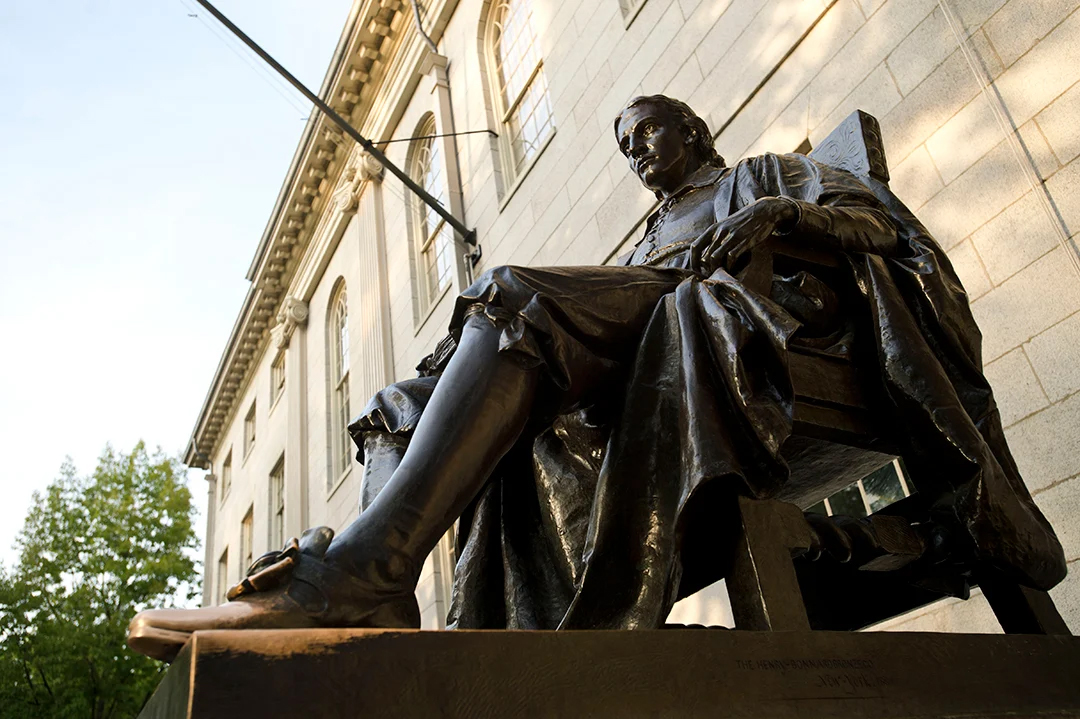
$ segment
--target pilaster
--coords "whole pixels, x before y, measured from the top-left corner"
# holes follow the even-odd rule
[[[307,400],[307,338],[306,323],[309,311],[307,303],[290,296],[286,297],[277,316],[278,324],[272,330],[273,340],[280,351],[286,352],[285,363],[286,422],[285,459],[284,465],[285,537],[298,536],[308,525],[309,512],[307,466],[308,443]]]
[[[211,568],[216,567],[216,546],[215,542],[216,534],[217,494],[217,476],[209,471],[205,476],[207,483],[207,513],[202,594],[202,607],[214,605],[215,588],[213,584],[217,577],[211,572]]]
[[[358,368],[361,388],[360,407],[372,395],[393,381],[393,359],[390,326],[390,299],[383,218],[382,167],[364,155],[358,163],[358,179],[364,182],[357,204],[358,239],[361,330],[362,335]]]
[[[455,127],[448,71],[449,61],[445,56],[429,52],[421,63],[420,72],[429,79],[434,102],[435,125],[437,137],[434,141],[441,144],[440,150],[444,160],[448,197],[449,211],[464,223],[464,205]],[[462,236],[455,232],[455,274],[458,291],[463,290],[471,284],[471,266],[466,257],[468,249]]]

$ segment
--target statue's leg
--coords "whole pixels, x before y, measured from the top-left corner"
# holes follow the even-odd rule
[[[501,458],[511,448],[523,429],[533,405],[539,370],[522,366],[511,356],[499,353],[499,329],[483,316],[474,316],[466,322],[459,346],[433,392],[400,463],[387,484],[361,516],[333,540],[325,559],[357,576],[369,576],[373,568],[380,579],[414,586],[426,556],[483,486]]]
[[[523,367],[512,357],[499,352],[499,330],[486,318],[478,315],[466,321],[459,345],[430,399],[398,468],[375,500],[345,531],[331,541],[329,529],[309,530],[301,541],[281,552],[264,555],[241,584],[229,591],[232,600],[225,605],[189,610],[149,610],[132,619],[127,642],[136,651],[171,662],[192,632],[207,629],[288,628],[331,626],[403,627],[420,625],[414,590],[425,557],[481,488],[500,459],[516,441],[530,415],[540,370]]]

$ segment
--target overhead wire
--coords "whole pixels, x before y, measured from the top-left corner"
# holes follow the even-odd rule
[[[314,108],[313,104],[306,106],[299,101],[300,97],[294,92],[292,87],[283,81],[276,75],[269,72],[261,62],[256,62],[246,47],[230,36],[223,35],[218,28],[205,20],[199,8],[190,4],[188,0],[177,0],[187,11],[188,16],[196,19],[216,37],[235,55],[251,69],[295,110],[300,114],[302,120],[307,120]],[[239,45],[243,49],[238,49],[235,45]]]

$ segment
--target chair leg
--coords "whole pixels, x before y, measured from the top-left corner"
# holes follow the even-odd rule
[[[978,576],[978,583],[982,590],[1005,633],[1012,634],[1047,634],[1072,635],[1058,611],[1052,599],[1047,592],[1030,588],[991,573],[983,573]]]
[[[797,506],[773,500],[757,500],[739,497],[738,504],[742,524],[734,562],[727,583],[736,629],[764,631],[808,631],[810,627],[796,573],[791,559],[809,549],[811,539],[810,528]]]

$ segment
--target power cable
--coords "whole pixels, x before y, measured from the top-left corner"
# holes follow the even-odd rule
[[[268,72],[263,64],[257,63],[248,53],[239,51],[230,40],[230,36],[223,35],[216,27],[207,22],[195,7],[191,6],[187,0],[177,0],[188,10],[187,15],[196,19],[224,44],[227,48],[250,68],[294,109],[306,120],[311,114],[312,106],[305,107],[299,103],[296,96],[286,92],[285,88],[292,91],[292,88],[281,81],[279,77]]]

